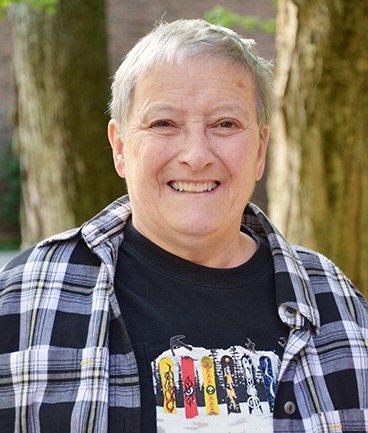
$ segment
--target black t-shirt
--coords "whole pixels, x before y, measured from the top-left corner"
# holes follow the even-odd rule
[[[239,345],[276,352],[281,357],[282,348],[279,343],[280,337],[287,337],[288,330],[278,317],[275,299],[273,261],[268,243],[245,227],[241,229],[254,237],[259,245],[254,255],[245,263],[235,268],[225,269],[210,268],[193,263],[178,257],[162,249],[140,234],[128,220],[125,232],[125,237],[119,252],[115,281],[115,290],[137,360],[141,386],[142,414],[142,431],[147,433],[156,431],[156,403],[153,387],[151,363],[170,348],[170,340],[177,335],[185,336],[182,341],[191,346],[209,348],[226,348]]]

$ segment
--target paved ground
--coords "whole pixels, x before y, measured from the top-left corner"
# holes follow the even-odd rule
[[[19,252],[17,251],[0,251],[0,269],[10,260]]]

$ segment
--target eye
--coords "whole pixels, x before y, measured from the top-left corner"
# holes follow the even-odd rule
[[[172,122],[171,122],[167,120],[158,120],[154,122],[151,125],[152,128],[164,128],[171,127],[173,126]]]
[[[238,125],[235,121],[231,120],[224,120],[220,122],[215,126],[222,128],[234,128],[238,126]]]
[[[213,128],[214,132],[217,134],[231,134],[241,130],[241,126],[240,122],[235,119],[229,118],[222,118],[224,119],[220,119],[213,123],[210,127]]]

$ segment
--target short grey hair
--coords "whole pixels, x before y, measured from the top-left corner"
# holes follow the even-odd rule
[[[205,56],[227,60],[244,67],[254,80],[256,96],[256,106],[259,128],[269,124],[271,115],[272,97],[272,74],[273,64],[259,56],[255,50],[255,41],[251,39],[245,39],[232,30],[212,24],[200,19],[180,19],[171,23],[159,22],[154,29],[139,41],[128,53],[115,74],[112,85],[112,98],[109,106],[111,117],[117,121],[124,136],[131,102],[138,79],[148,72],[150,68],[164,64],[180,64],[190,58],[201,58]]]

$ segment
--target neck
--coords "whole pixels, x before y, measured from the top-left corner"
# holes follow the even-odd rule
[[[225,236],[219,238],[204,236],[188,236],[178,233],[174,239],[166,238],[160,236],[136,226],[133,219],[133,225],[141,234],[161,248],[177,256],[194,263],[213,268],[231,268],[239,266],[249,260],[257,250],[257,243],[253,238],[239,230],[235,232],[230,236],[228,232]]]

